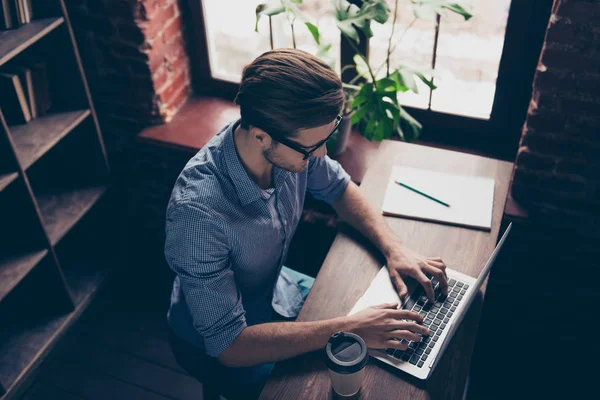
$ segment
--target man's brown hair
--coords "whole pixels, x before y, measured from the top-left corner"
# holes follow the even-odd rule
[[[235,102],[241,107],[241,127],[248,130],[251,125],[275,136],[291,137],[299,130],[317,127],[331,123],[341,111],[344,101],[341,81],[336,73],[325,62],[306,52],[295,49],[279,49],[266,52],[244,68],[242,80]]]

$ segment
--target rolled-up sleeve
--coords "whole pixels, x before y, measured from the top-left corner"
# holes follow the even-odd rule
[[[216,357],[230,346],[247,325],[240,291],[236,284],[229,260],[229,243],[221,221],[211,216],[197,204],[181,203],[170,206],[167,215],[166,228],[165,257],[171,269],[178,275],[184,296],[193,319],[194,328],[203,336],[206,352],[209,356]]]
[[[343,194],[348,184],[350,177],[337,161],[332,160],[327,156],[323,157],[313,157],[309,162],[308,170],[307,191],[313,195],[317,199],[324,201],[329,204],[336,202]]]

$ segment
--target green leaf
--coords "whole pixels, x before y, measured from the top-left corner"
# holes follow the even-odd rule
[[[352,115],[351,119],[351,123],[354,125],[358,123],[366,114],[368,112],[368,108],[366,107],[361,107]]]
[[[465,20],[469,20],[473,15],[470,11],[461,5],[457,3],[453,3],[451,4],[445,5],[444,7],[451,11],[464,17]],[[471,7],[466,7],[469,8]]]
[[[309,22],[305,22],[305,24],[311,33],[317,45],[320,45],[320,34],[317,26]]]
[[[392,92],[396,92],[397,90],[397,82],[394,80],[390,78],[383,78],[377,81],[377,91],[380,93]]]
[[[422,130],[422,125],[416,120],[407,112],[401,107],[400,112],[401,119],[400,122],[401,129],[404,135],[404,141],[411,142],[415,140],[419,137]]]
[[[430,79],[428,78],[421,72],[416,71],[415,74],[420,80],[432,90],[438,89],[437,88],[433,82],[433,78]]]
[[[390,130],[387,129],[387,125],[384,120],[380,120],[377,126],[374,133],[374,137],[373,137],[375,141],[382,141],[386,136],[386,132]]]
[[[370,118],[369,122],[368,122],[364,132],[366,138],[370,140],[374,138],[374,134],[376,126],[376,122],[377,122],[375,118]]]
[[[385,108],[392,118],[392,129],[389,130],[391,130],[398,125],[400,118],[400,111],[399,107],[395,104],[390,103],[385,101],[381,103],[384,108]]]
[[[256,17],[255,28],[255,32],[258,32],[258,25],[260,18],[264,15],[269,16],[273,16],[281,13],[285,11],[286,9],[283,4],[282,0],[271,0],[266,3],[258,4],[255,11]]]
[[[356,66],[356,70],[359,75],[369,81],[371,80],[371,76],[369,72],[369,68],[367,64],[363,58],[358,54],[354,54],[353,60]]]
[[[352,108],[358,107],[368,101],[373,97],[373,85],[372,83],[368,83],[364,85],[363,86],[361,90],[360,90],[352,104]]]
[[[418,88],[415,80],[415,76],[414,71],[406,68],[400,68],[397,70],[398,74],[398,78],[401,84],[413,91],[413,92],[418,94]]]
[[[395,71],[391,74],[390,74],[389,78],[394,80],[396,82],[396,86],[397,92],[405,92],[409,90],[409,89],[405,84],[399,74],[398,71]]]
[[[363,32],[368,39],[373,36],[370,26],[370,19],[380,23],[385,23],[389,17],[390,10],[385,0],[378,0],[364,1],[360,7],[345,0],[339,0],[335,2],[335,10],[336,24],[342,33],[350,39],[357,43],[360,42],[358,32],[359,30]]]
[[[470,19],[473,15],[469,12],[470,7],[464,6],[459,2],[450,0],[411,0],[416,6],[414,13],[415,17],[427,20],[435,20],[438,13],[439,15],[445,15],[445,9],[462,16],[466,20]]]

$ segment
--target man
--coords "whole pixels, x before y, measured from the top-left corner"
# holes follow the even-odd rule
[[[167,211],[165,256],[176,275],[168,316],[174,353],[180,364],[200,380],[221,386],[220,390],[228,398],[249,398],[258,395],[275,361],[323,348],[331,335],[339,330],[359,334],[371,348],[407,348],[395,338],[415,340],[428,333],[418,314],[397,309],[396,303],[374,307],[350,317],[303,323],[283,321],[297,316],[312,280],[282,266],[301,214],[306,192],[332,205],[341,218],[359,230],[379,248],[385,256],[392,280],[402,298],[408,293],[403,277],[411,276],[423,285],[428,296],[433,299],[433,288],[426,274],[438,278],[443,292],[447,292],[445,266],[440,258],[427,258],[408,249],[393,234],[382,217],[365,199],[340,165],[326,156],[326,142],[339,124],[344,99],[341,82],[335,72],[318,58],[299,50],[281,49],[264,53],[245,68],[236,101],[240,105],[241,119],[228,125],[189,161],[176,182]]]

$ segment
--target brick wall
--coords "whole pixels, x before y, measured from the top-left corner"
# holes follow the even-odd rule
[[[512,192],[513,197],[527,207],[532,217],[574,227],[586,234],[597,234],[600,210],[600,24],[600,2],[587,0],[555,0],[533,86],[532,96],[516,162]]]
[[[184,31],[179,0],[71,0],[67,4],[97,111],[110,154],[115,154],[132,143],[136,135],[146,126],[157,123],[168,122],[188,97],[190,90],[190,68],[184,40]]]

